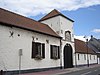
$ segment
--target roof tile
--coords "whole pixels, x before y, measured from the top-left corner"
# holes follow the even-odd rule
[[[75,22],[69,18],[65,16],[61,13],[55,9],[53,10],[48,14],[39,20],[40,21],[42,21],[53,17],[61,15],[62,16],[68,19],[73,22]]]
[[[75,52],[78,53],[87,53],[87,46],[85,42],[77,39],[75,39]],[[93,50],[88,47],[88,53],[90,54],[94,54]]]

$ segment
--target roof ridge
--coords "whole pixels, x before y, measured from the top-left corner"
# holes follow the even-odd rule
[[[53,10],[40,19],[39,21],[44,20],[44,18],[51,14],[51,13],[55,11],[57,13],[61,13],[59,12],[55,9],[53,9]]]
[[[58,13],[61,13],[57,10],[55,9],[50,12],[54,11]]]
[[[74,21],[64,15],[57,10],[55,9],[52,10],[52,11],[40,19],[39,22],[42,21],[43,21],[50,18],[61,15],[62,16],[73,22],[74,22]]]

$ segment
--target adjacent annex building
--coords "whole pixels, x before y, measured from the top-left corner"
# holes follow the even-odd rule
[[[63,15],[63,14],[56,10],[55,9],[38,21],[33,20],[23,16],[17,14],[4,9],[0,8],[0,70],[2,70],[6,71],[10,74],[14,73],[18,73],[19,70],[21,70],[21,72],[29,72],[39,70],[43,70],[52,68],[70,68],[75,66],[76,65],[75,56],[75,49],[73,27],[73,23],[74,21],[67,17]],[[96,63],[95,61],[92,63]],[[78,66],[78,63],[77,64]]]
[[[97,54],[93,51],[93,49],[86,44],[87,43],[83,41],[78,39],[75,39],[75,60],[76,58],[75,62],[76,66],[80,66],[87,65],[89,67],[91,65],[99,63],[98,62],[97,58]]]

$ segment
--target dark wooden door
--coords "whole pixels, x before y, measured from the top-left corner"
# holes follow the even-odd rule
[[[70,44],[66,44],[64,48],[64,68],[72,68],[73,66],[73,59],[72,52],[72,48]]]

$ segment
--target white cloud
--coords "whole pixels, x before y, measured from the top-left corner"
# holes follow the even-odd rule
[[[93,29],[92,32],[99,33],[100,33],[100,29]]]
[[[85,40],[84,36],[76,36],[75,34],[74,38],[77,39],[84,41],[85,41]]]
[[[0,0],[0,7],[3,8],[7,9],[20,14],[22,15],[29,16],[35,16],[40,14],[44,14],[49,12],[53,9],[58,9],[60,11],[66,10],[71,11],[72,10],[76,10],[80,8],[85,8],[91,6],[100,4],[100,0]]]
[[[81,36],[74,35],[74,38],[77,39],[81,40],[85,42],[86,42],[86,39],[90,40],[91,37],[90,36],[86,36],[80,35]]]

